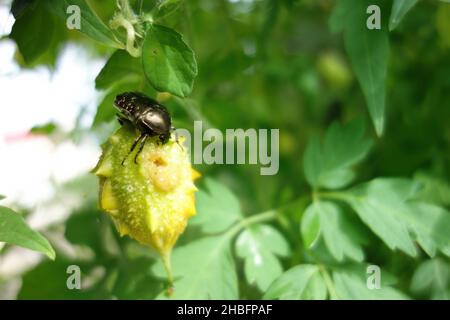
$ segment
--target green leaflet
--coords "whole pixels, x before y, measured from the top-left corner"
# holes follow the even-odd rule
[[[316,137],[312,138],[309,142],[304,155],[304,169],[307,180],[310,185],[317,188],[322,187],[332,189],[337,189],[349,184],[354,179],[354,174],[351,167],[363,159],[369,151],[372,145],[372,141],[364,137],[364,123],[358,119],[343,127],[338,123],[333,123],[327,131],[322,146]]]
[[[205,184],[208,191],[201,190],[197,193],[196,198],[197,215],[191,219],[190,224],[200,226],[205,233],[215,233],[223,231],[230,227],[234,223],[241,219],[242,215],[239,202],[235,195],[227,188],[218,182],[210,178],[205,178]]]
[[[368,16],[366,12],[369,5],[378,5],[384,10],[380,1],[360,0],[362,1],[341,0],[335,8],[329,22],[330,27],[333,32],[343,31],[346,51],[349,56],[353,69],[364,94],[370,115],[376,131],[379,136],[382,135],[384,126],[384,116],[386,92],[385,87],[388,66],[389,50],[388,32],[387,27],[383,24],[381,30],[368,30],[366,23]]]
[[[197,74],[197,65],[194,53],[190,47],[184,42],[182,36],[172,29],[158,25],[153,25],[148,30],[146,34],[142,49],[142,61],[145,74],[150,83],[157,91],[164,92],[168,92],[177,96],[186,97],[191,93],[194,79]]]
[[[279,278],[275,280],[264,295],[264,299],[287,299],[291,300],[296,299],[312,299],[319,300],[327,298],[327,290],[325,282],[320,273],[319,266],[307,264],[296,266],[283,273]]]
[[[362,261],[364,257],[363,251],[358,242],[358,236],[354,234],[351,225],[346,216],[339,207],[335,203],[326,201],[316,201],[309,206],[307,210],[318,217],[320,232],[324,239],[326,245],[330,252],[336,260],[343,261],[345,256],[356,261]]]
[[[418,0],[394,0],[392,6],[392,8],[389,23],[389,30],[391,31],[395,29],[400,23],[401,21],[408,12],[410,10],[417,4]]]
[[[85,0],[47,0],[54,13],[65,22],[69,15],[67,12],[67,8],[72,5],[78,6],[80,9],[80,29],[79,31],[85,34],[94,40],[106,46],[117,48],[121,48],[124,46],[118,42],[113,33],[93,11],[89,6]]]
[[[117,82],[121,82],[125,80],[140,80],[144,77],[140,61],[140,60],[129,55],[126,51],[122,50],[117,50],[110,57],[105,65],[97,76],[95,80],[95,85],[96,89],[106,89],[112,86]]]
[[[11,31],[10,38],[14,39],[17,44],[25,62],[30,64],[43,54],[50,46],[55,32],[55,21],[53,16],[49,12],[45,1],[38,1],[36,4],[27,6],[21,11],[14,24]],[[33,37],[29,35],[33,33]]]
[[[218,236],[214,237],[207,237],[190,243],[184,246],[175,248],[172,254],[172,260],[174,276],[174,291],[170,298],[173,299],[238,299],[238,294],[237,277],[235,267],[234,260],[231,254],[230,245],[230,238],[226,236]],[[159,276],[164,277],[164,270],[162,263],[158,262],[152,269]],[[163,292],[158,298],[167,298]]]
[[[272,282],[276,278],[283,272],[282,267],[276,256],[287,256],[289,253],[289,246],[285,239],[277,230],[270,226],[266,225],[254,225],[249,227],[240,234],[236,241],[236,251],[237,255],[244,259],[245,263],[244,270],[247,281],[251,284],[255,283],[263,293]]]
[[[55,252],[48,241],[40,234],[29,227],[25,222],[21,215],[6,207],[0,206],[0,242],[5,242],[23,247],[46,254],[50,259],[55,260]]]
[[[383,285],[379,288],[369,289],[364,279],[353,272],[343,271],[335,271],[333,274],[333,280],[337,294],[339,299],[352,300],[396,300],[409,299],[404,294],[390,287]]]
[[[414,293],[419,294],[426,293],[431,291],[431,299],[446,300],[450,299],[450,265],[443,260],[438,258],[425,261],[416,269],[411,281],[411,289]]]

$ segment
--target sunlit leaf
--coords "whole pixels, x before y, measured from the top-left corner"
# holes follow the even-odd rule
[[[172,254],[172,267],[175,281],[173,294],[169,297],[172,299],[238,299],[238,291],[237,278],[234,260],[231,254],[230,245],[230,239],[226,234],[225,236],[207,237],[190,243],[184,246],[176,248]],[[165,277],[165,272],[161,262],[153,267],[155,274],[161,277]],[[160,298],[167,298],[164,292],[160,294]]]
[[[409,298],[396,289],[383,285],[378,288],[370,289],[366,282],[353,272],[335,271],[333,274],[333,282],[339,299],[352,300],[400,300],[407,299]]]
[[[241,233],[236,241],[236,254],[245,260],[245,264],[244,269],[247,280],[250,284],[255,283],[261,291],[265,291],[275,278],[282,274],[282,267],[276,256],[285,256],[289,254],[289,248],[287,242],[279,232],[271,226],[265,225],[255,225],[248,228]]]
[[[201,189],[196,195],[196,201],[197,215],[191,219],[190,224],[200,226],[204,232],[213,233],[223,231],[240,219],[242,215],[239,202],[235,195],[226,187],[218,182],[208,177],[205,181],[207,191]]]
[[[346,257],[350,258],[357,261],[362,261],[364,257],[362,249],[357,242],[357,238],[352,236],[350,224],[341,209],[335,204],[331,202],[321,201],[317,201],[312,205],[319,217],[321,233],[330,252],[336,260],[341,261]]]
[[[184,41],[181,35],[172,29],[158,25],[154,25],[147,31],[142,50],[142,59],[145,75],[154,88],[161,92],[168,92],[181,97],[186,97],[191,93],[194,79],[197,74],[197,64],[195,58],[194,53]]]
[[[303,241],[306,248],[311,248],[315,244],[318,239],[320,235],[320,225],[319,216],[315,208],[314,204],[310,204],[305,211],[302,217],[300,228]]]
[[[305,264],[294,267],[284,273],[277,279],[276,279],[268,289],[264,296],[265,299],[287,299],[291,300],[298,299],[304,300],[305,299],[325,299],[327,295],[327,290],[326,285],[320,273],[318,266]]]
[[[406,181],[397,179],[376,179],[353,189],[348,199],[349,203],[358,214],[362,221],[392,249],[399,249],[412,256],[417,253],[409,233],[410,223],[403,217],[411,212],[406,203],[407,194],[409,193],[407,186],[413,186]]]
[[[417,294],[428,294],[430,291],[432,299],[445,300],[450,299],[450,265],[441,259],[431,259],[433,260],[428,260],[419,265],[414,274],[411,281],[411,290]]]

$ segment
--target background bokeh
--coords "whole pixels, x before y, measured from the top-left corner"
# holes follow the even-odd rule
[[[184,3],[177,13],[166,18],[163,23],[181,32],[196,54],[199,71],[192,94],[186,99],[170,98],[164,102],[171,112],[176,127],[192,129],[193,120],[201,120],[213,128],[280,128],[280,169],[276,176],[261,176],[257,165],[200,165],[195,167],[205,177],[198,182],[200,190],[208,177],[218,181],[234,194],[245,217],[293,203],[278,220],[269,223],[283,235],[290,252],[279,259],[283,270],[325,256],[321,264],[326,267],[343,266],[351,262],[337,263],[320,244],[317,254],[304,248],[300,231],[300,220],[313,195],[305,177],[302,158],[308,142],[314,134],[321,136],[334,121],[345,124],[355,119],[366,123],[366,135],[375,141],[371,151],[357,166],[355,184],[379,177],[401,177],[424,182],[428,189],[426,199],[446,209],[450,206],[450,3],[422,0],[405,17],[397,29],[389,34],[390,49],[384,133],[380,138],[375,134],[361,88],[352,69],[341,34],[330,33],[328,21],[336,2],[331,0],[189,0]],[[134,85],[124,81],[106,90],[95,90],[95,78],[114,51],[76,31],[67,30],[62,21],[56,24],[51,46],[31,63],[26,64],[14,41],[8,37],[14,22],[9,1],[0,1],[0,194],[7,196],[1,203],[23,214],[31,227],[45,235],[57,252],[57,260],[51,261],[39,253],[4,244],[0,253],[0,299],[31,298],[112,298],[153,299],[164,289],[164,280],[152,267],[158,259],[154,254],[127,238],[119,238],[110,220],[99,211],[97,204],[97,181],[90,172],[100,156],[100,144],[119,126],[113,118],[112,96]],[[439,252],[432,258],[421,250],[413,258],[398,250],[391,250],[365,226],[361,228],[368,235],[364,246],[365,262],[379,265],[393,280],[391,284],[409,298],[450,298],[450,264],[448,256]],[[236,264],[239,298],[261,298],[264,291],[246,278],[243,262],[233,253]],[[83,271],[83,291],[66,289],[66,267],[71,264],[79,265]],[[92,8],[106,24],[116,9],[115,1],[90,0]],[[180,247],[203,236],[194,224],[180,239]],[[420,286],[412,287],[412,280],[420,270],[433,270]],[[148,84],[143,84],[144,91],[151,96],[157,94]],[[144,1],[145,6],[152,7],[156,1]]]

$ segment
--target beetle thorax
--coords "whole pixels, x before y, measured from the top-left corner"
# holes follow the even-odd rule
[[[156,109],[157,110],[149,110],[144,113],[140,116],[138,121],[142,123],[146,128],[150,129],[153,133],[160,134],[167,133],[171,127],[171,123],[170,119],[167,114],[160,110]]]

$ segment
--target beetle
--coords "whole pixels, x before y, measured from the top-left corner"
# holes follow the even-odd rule
[[[133,152],[140,140],[139,148],[134,158],[134,163],[137,163],[137,158],[144,146],[147,138],[151,137],[158,136],[161,144],[167,143],[173,130],[171,117],[166,107],[159,103],[155,100],[139,92],[126,92],[117,95],[114,101],[114,104],[120,112],[117,115],[119,123],[123,125],[125,121],[130,123],[140,131],[140,135],[138,137],[133,143],[129,152],[122,162],[122,166],[129,154]]]

